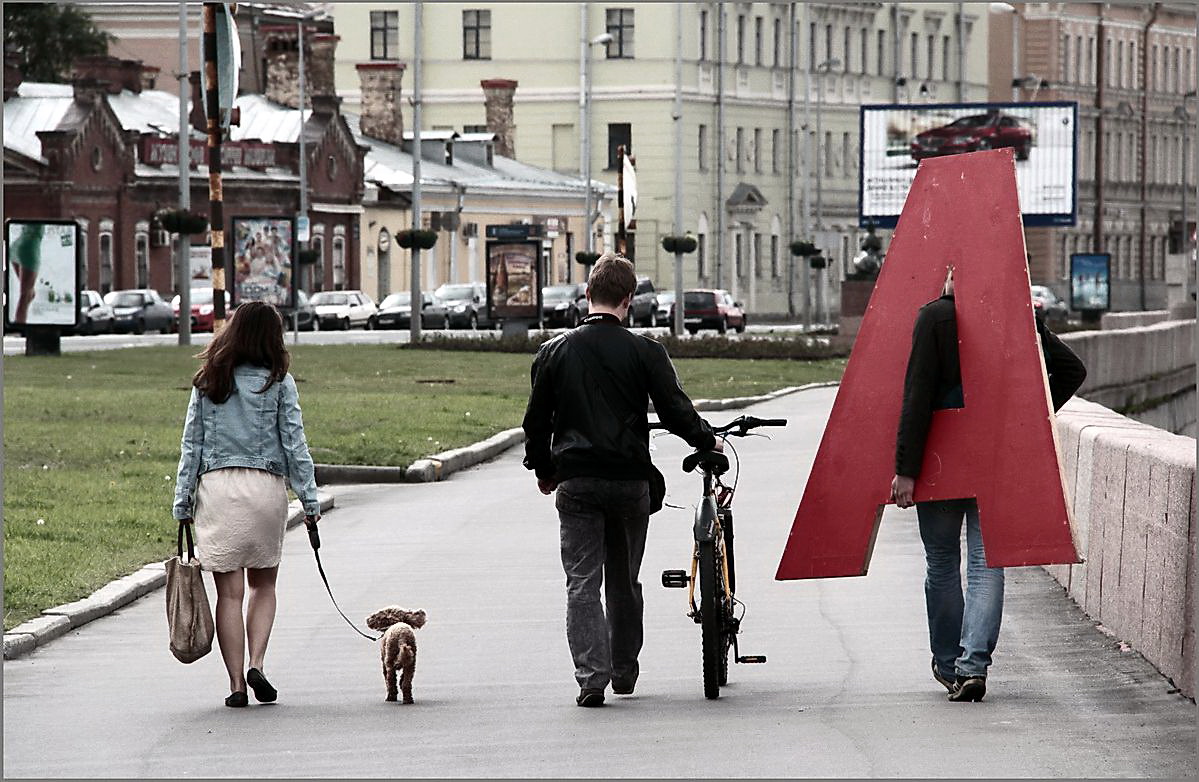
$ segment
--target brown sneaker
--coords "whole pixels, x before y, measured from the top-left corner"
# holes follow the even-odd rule
[[[948,700],[955,702],[977,702],[982,700],[986,692],[986,677],[960,677],[955,687],[947,696]]]
[[[629,682],[613,679],[611,685],[613,693],[617,695],[633,695],[635,687],[635,682]]]
[[[581,707],[599,707],[604,705],[604,693],[603,689],[595,688],[582,688],[576,699],[576,704]]]
[[[952,693],[956,687],[956,681],[954,677],[947,677],[941,674],[937,666],[935,658],[934,658],[931,665],[933,678],[939,683],[946,688],[947,692]]]

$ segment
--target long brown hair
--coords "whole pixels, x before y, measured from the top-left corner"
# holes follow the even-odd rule
[[[264,386],[255,393],[264,393],[273,383],[282,381],[288,371],[290,358],[285,346],[282,318],[271,304],[253,301],[240,304],[221,332],[217,333],[201,353],[196,356],[204,362],[193,378],[192,384],[209,399],[218,404],[226,401],[233,392],[233,371],[239,364],[250,364],[268,369],[270,373]]]

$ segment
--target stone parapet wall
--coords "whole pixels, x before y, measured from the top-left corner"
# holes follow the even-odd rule
[[[1170,319],[1170,310],[1153,310],[1149,311],[1119,312],[1108,312],[1101,315],[1100,326],[1102,330],[1125,329],[1153,325]]]
[[[1057,415],[1057,430],[1062,453],[1063,471],[1072,507],[1082,564],[1045,567],[1084,611],[1142,654],[1189,697],[1194,698],[1196,554],[1195,491],[1196,442],[1193,438],[1175,435],[1125,417],[1092,402],[1074,398]]]

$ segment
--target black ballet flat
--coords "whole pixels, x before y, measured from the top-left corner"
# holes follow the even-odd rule
[[[262,673],[257,668],[252,668],[248,670],[246,677],[247,684],[253,689],[256,700],[261,703],[274,702],[277,698],[277,690],[273,687]]]
[[[248,705],[248,694],[244,691],[235,691],[225,698],[224,702],[227,707],[232,707],[236,708],[245,707]]]

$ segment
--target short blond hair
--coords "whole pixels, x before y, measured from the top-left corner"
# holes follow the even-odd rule
[[[605,306],[617,307],[636,290],[636,277],[632,262],[622,255],[610,252],[603,254],[596,262],[589,275],[588,289],[592,301]]]

